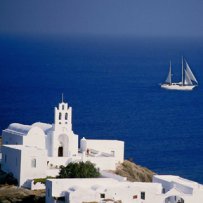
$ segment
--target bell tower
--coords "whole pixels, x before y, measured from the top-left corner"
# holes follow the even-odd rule
[[[72,131],[72,108],[68,106],[68,104],[63,101],[63,94],[62,97],[62,101],[63,102],[59,103],[58,109],[56,106],[55,109],[55,130],[59,131],[63,131],[70,132]]]
[[[63,94],[61,103],[59,103],[58,107],[55,107],[55,112],[54,110],[55,118],[54,125],[54,129],[51,140],[51,146],[50,155],[56,157],[71,157],[73,154],[74,156],[78,154],[78,135],[74,134],[73,130],[72,129],[72,109],[63,99]]]

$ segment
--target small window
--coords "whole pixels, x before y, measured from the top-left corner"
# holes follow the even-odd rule
[[[163,194],[165,194],[165,188],[163,188],[162,191]]]
[[[59,113],[59,120],[61,120],[62,115],[63,114]]]
[[[31,166],[32,168],[36,168],[36,158],[33,158],[31,161]]]
[[[137,195],[133,195],[133,199],[137,199],[139,197]]]
[[[68,113],[65,113],[65,120],[68,120]]]
[[[64,105],[62,105],[62,110],[64,110]]]
[[[145,192],[141,192],[141,199],[144,200],[145,200]]]
[[[103,193],[101,193],[100,196],[100,198],[105,198],[105,194]]]

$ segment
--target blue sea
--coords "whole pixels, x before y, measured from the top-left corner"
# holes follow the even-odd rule
[[[117,139],[125,141],[125,159],[131,159],[138,164],[149,168],[159,174],[174,174],[203,183],[203,39],[159,38],[149,38],[86,36],[54,36],[50,37],[44,36],[6,36],[0,35],[0,130],[5,129],[10,123],[17,122],[25,124],[31,124],[38,121],[50,123],[54,122],[54,108],[61,100],[62,92],[67,103],[73,107],[73,130],[81,137],[100,139]],[[193,91],[188,92],[178,91],[168,91],[160,88],[159,83],[164,81],[168,73],[169,61],[172,60],[173,79],[178,82],[181,77],[181,59],[182,55],[186,58],[199,82],[199,86]]]

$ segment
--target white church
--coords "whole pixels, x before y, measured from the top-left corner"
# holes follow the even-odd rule
[[[81,138],[79,148],[79,137],[72,131],[72,108],[68,106],[68,104],[62,101],[57,108],[55,106],[55,119],[54,124],[50,124],[38,122],[31,125],[26,125],[15,123],[10,124],[7,129],[3,130],[2,135],[2,170],[6,172],[10,172],[18,179],[19,186],[30,187],[31,181],[36,178],[44,178],[48,176],[54,176],[58,175],[60,165],[66,166],[69,162],[90,161],[93,163],[101,170],[115,170],[117,164],[123,162],[124,158],[124,142],[116,140],[96,140]]]
[[[78,135],[74,134],[72,127],[72,108],[66,103],[62,101],[55,109],[55,120],[53,125],[39,122],[30,125],[26,125],[15,123],[9,125],[7,129],[3,130],[2,135],[2,158],[1,163],[3,171],[13,173],[14,177],[18,180],[19,186],[27,187],[33,189],[40,189],[45,186],[40,185],[40,183],[34,184],[32,179],[39,178],[44,178],[48,176],[54,176],[58,175],[60,165],[66,165],[71,162],[89,161],[95,164],[102,174],[102,178],[70,179],[47,179],[46,184],[46,203],[64,202],[69,203],[98,202],[97,203],[181,203],[203,203],[203,185],[177,176],[167,175],[154,175],[152,183],[136,182],[129,182],[126,178],[111,173],[107,170],[115,170],[117,165],[124,161],[124,142],[116,140],[93,140],[82,138],[79,145]]]

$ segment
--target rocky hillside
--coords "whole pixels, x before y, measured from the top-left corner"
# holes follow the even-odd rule
[[[134,182],[152,182],[152,178],[155,173],[152,171],[144,167],[137,165],[131,161],[125,160],[122,164],[118,166],[115,172],[117,174],[124,177],[127,177],[127,180]]]
[[[7,185],[4,185],[0,186],[0,203],[11,203],[15,202],[30,203],[44,203],[45,201],[45,190],[41,190],[33,191],[27,189],[21,188],[16,187],[16,186]]]

